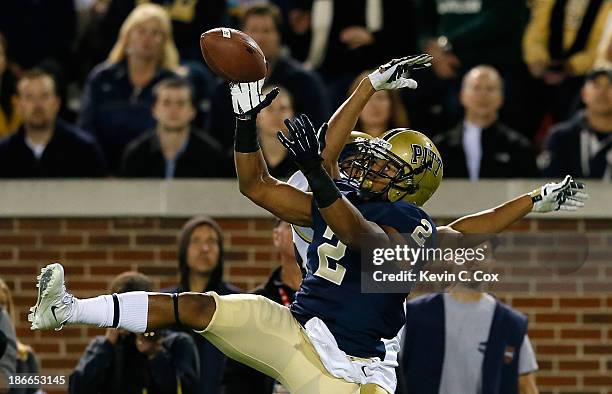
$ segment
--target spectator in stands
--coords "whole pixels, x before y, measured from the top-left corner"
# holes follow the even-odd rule
[[[288,156],[287,151],[279,141],[277,137],[277,132],[281,131],[289,133],[283,121],[288,118],[292,118],[294,114],[293,107],[292,98],[290,94],[286,89],[282,88],[279,94],[273,102],[267,107],[262,110],[257,118],[258,134],[259,140],[270,175],[276,178],[283,179],[289,178],[294,172],[298,170],[294,163]],[[268,88],[263,90],[263,94],[267,94],[271,90]]]
[[[178,65],[178,53],[172,39],[171,23],[166,12],[162,7],[152,4],[142,4],[134,9],[122,25],[120,35],[106,62],[96,67],[89,75],[82,100],[80,125],[97,137],[108,159],[112,171],[116,172],[119,166],[121,155],[127,143],[155,126],[155,120],[150,112],[154,100],[152,87],[161,80],[176,75],[173,71]]]
[[[542,157],[542,165],[549,164],[544,172],[547,176],[561,177],[567,174],[575,177],[612,179],[612,68],[591,70],[586,76],[586,80],[581,91],[581,96],[586,108],[578,112],[568,121],[555,125],[550,131],[547,143],[547,150]]]
[[[8,393],[8,377],[15,374],[17,361],[16,356],[16,337],[15,328],[8,313],[4,307],[0,307],[0,349],[3,348],[3,352],[0,353],[0,394],[4,394]]]
[[[101,24],[107,14],[111,0],[80,0],[76,2],[77,4],[77,33],[74,51],[74,55],[78,62],[74,68],[74,74],[71,79],[79,86],[82,86],[87,76],[92,69],[106,58],[116,40],[116,35],[120,26],[117,27],[117,31],[111,40],[107,34],[101,30]]]
[[[67,103],[67,85],[72,75],[72,69],[76,61],[72,54],[73,45],[76,38],[76,14],[74,0],[41,1],[37,0],[2,0],[0,4],[0,30],[4,35],[9,45],[9,55],[13,63],[13,70],[19,78],[26,71],[33,68],[40,68],[52,74],[56,82],[58,94],[62,99],[62,103]],[[74,114],[63,105],[61,109],[61,114],[64,119],[74,121]]]
[[[203,32],[216,27],[227,25],[227,0],[192,0],[188,1],[182,0],[111,0],[108,9],[102,22],[101,31],[108,38],[107,42],[112,45],[110,40],[115,40],[122,23],[135,6],[145,2],[158,4],[166,9],[172,22],[175,43],[182,59],[191,60],[201,62],[201,52],[197,38]],[[107,45],[108,50],[111,47]]]
[[[534,177],[538,174],[531,145],[526,138],[498,121],[498,113],[503,104],[503,82],[498,72],[490,66],[477,66],[468,72],[464,78],[460,94],[460,100],[465,110],[465,116],[462,122],[447,132],[434,137],[434,141],[444,159],[444,177],[467,177],[473,181],[483,178]]]
[[[152,110],[157,123],[155,130],[141,136],[129,144],[125,152],[122,165],[121,175],[127,177],[180,178],[222,177],[231,174],[232,164],[224,154],[219,143],[207,134],[190,125],[196,114],[193,102],[192,88],[188,81],[178,78],[169,78],[161,81],[154,88],[155,101]]]
[[[366,133],[376,138],[386,131],[394,128],[409,127],[408,117],[404,106],[397,90],[382,90],[376,92],[365,105],[360,115],[355,129]],[[354,80],[349,90],[349,95],[353,93],[357,88],[362,79],[368,75],[369,71],[361,74]]]
[[[406,56],[414,53],[416,41],[414,0],[401,1],[389,0],[372,1],[366,0],[353,0],[348,8],[346,2],[338,0],[313,0],[311,16],[311,37],[310,48],[305,64],[318,71],[322,75],[332,99],[334,109],[344,101],[346,92],[354,78],[364,70],[374,67],[396,57]]]
[[[8,56],[7,43],[4,37],[0,33],[0,139],[6,136],[19,126],[21,119],[15,107],[14,98],[16,91],[16,84],[17,78],[11,69],[11,65]]]
[[[295,112],[307,114],[315,125],[319,125],[325,121],[330,114],[330,108],[325,89],[319,77],[315,74],[306,70],[296,61],[283,53],[281,46],[281,37],[280,32],[282,21],[278,9],[273,4],[255,4],[246,9],[242,23],[242,30],[251,36],[260,46],[268,63],[268,75],[266,79],[266,84],[284,86],[292,96]],[[233,140],[235,121],[232,109],[230,93],[225,84],[220,84],[215,91],[211,104],[210,117],[208,127],[209,132],[219,140],[228,152],[233,152]]]
[[[179,285],[168,292],[181,292],[192,291],[197,292],[214,291],[220,295],[239,293],[239,289],[223,281],[224,255],[223,234],[217,222],[207,216],[196,216],[185,223],[180,234],[178,243],[179,273]],[[202,367],[200,371],[200,394],[216,394],[220,392],[221,381],[226,361],[226,356],[222,353],[202,336],[192,330],[186,330],[189,334],[193,336],[197,349]]]
[[[535,372],[539,368],[527,332],[527,317],[480,290],[457,284],[447,293],[430,294],[408,301],[406,308],[406,320],[400,364],[400,393],[438,394],[457,393],[458,389],[462,393],[508,393],[537,394],[538,390],[535,384]]]
[[[254,289],[252,293],[263,296],[277,303],[288,307],[294,301],[296,292],[302,282],[302,272],[296,260],[291,227],[289,223],[277,219],[272,235],[274,247],[278,251],[281,265],[276,268],[266,283]],[[270,394],[274,392],[275,380],[243,364],[230,360],[227,367],[227,371],[224,378],[225,384],[225,394]]]
[[[76,32],[76,14],[74,0],[56,0],[52,1],[26,0],[3,0],[0,4],[0,29],[11,46],[11,57],[20,69],[27,70],[35,67],[63,71],[71,62],[71,50]]]
[[[293,0],[287,1],[283,0],[273,1],[279,8],[283,16],[283,20],[288,21],[284,26],[283,39],[290,51],[292,57],[300,62],[304,62],[307,58],[310,47],[311,35],[311,26],[312,22],[311,15],[312,0]]]
[[[531,17],[523,39],[523,53],[530,72],[537,82],[532,87],[528,102],[530,110],[528,116],[536,116],[539,121],[543,114],[550,111],[555,121],[564,121],[570,116],[585,75],[593,66],[596,56],[597,48],[601,40],[607,18],[612,13],[612,2],[599,0],[578,1],[556,0],[538,0],[533,3]]]
[[[58,119],[57,115],[60,107],[60,100],[57,94],[55,82],[51,75],[39,70],[34,70],[25,74],[17,86],[17,107],[23,119],[23,125],[12,135],[0,143],[0,177],[9,178],[58,177],[101,177],[107,174],[105,161],[102,152],[93,138],[79,129]]]
[[[19,339],[15,337],[16,343],[16,364],[15,371],[17,374],[22,373],[35,374],[39,374],[39,365],[35,353],[31,347],[22,343]],[[16,326],[16,319],[19,317],[16,314],[11,291],[5,282],[0,277],[0,306],[6,309],[14,327]],[[13,388],[10,390],[10,394],[34,394],[38,392],[37,385],[31,385],[34,387],[22,388]]]
[[[415,129],[433,131],[437,133],[450,127],[461,118],[461,108],[458,98],[462,77],[472,68],[480,64],[488,64],[496,68],[501,74],[505,82],[505,90],[506,106],[502,115],[505,122],[522,131],[520,121],[524,108],[520,105],[522,96],[529,93],[525,82],[528,75],[522,62],[521,51],[521,39],[528,17],[527,1],[503,0],[483,0],[465,1],[443,0],[416,0],[417,6],[416,20],[420,48],[434,57],[431,69],[418,79],[420,85],[418,91],[411,92],[407,106]]]
[[[105,336],[97,336],[87,347],[76,368],[69,378],[69,393],[74,394],[82,393],[87,394],[135,394],[150,393],[171,394],[182,393],[189,394],[198,393],[199,387],[200,362],[192,338],[186,334],[160,330],[137,335],[120,329],[108,328]],[[147,276],[136,272],[123,272],[111,282],[110,290],[115,293],[121,293],[135,291],[153,291],[153,283]]]
[[[600,43],[598,47],[596,60],[594,67],[597,68],[612,68],[612,11],[608,16],[605,29]]]

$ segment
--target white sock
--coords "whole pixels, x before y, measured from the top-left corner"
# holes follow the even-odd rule
[[[113,322],[114,310],[112,295],[104,295],[93,298],[83,299],[75,299],[75,312],[68,318],[68,323],[97,325],[99,327],[111,327]]]
[[[141,291],[137,292],[130,292],[117,295],[119,300],[119,307],[120,311],[119,320],[119,327],[135,333],[146,333],[148,313],[148,296],[147,292]]]
[[[112,295],[104,295],[93,298],[76,300],[75,311],[68,319],[68,323],[97,325],[99,327],[112,327],[114,318],[114,303]],[[123,328],[132,332],[141,333],[146,331],[148,312],[148,296],[146,292],[142,291],[119,294],[117,296],[119,303],[119,320],[118,328]]]

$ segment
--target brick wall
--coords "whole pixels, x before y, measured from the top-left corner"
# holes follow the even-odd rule
[[[138,270],[152,277],[160,288],[176,283],[176,248],[177,232],[186,218],[39,219],[23,218],[18,219],[0,219],[0,275],[12,288],[16,308],[19,314],[17,333],[21,340],[33,346],[41,362],[43,372],[69,374],[92,336],[103,334],[103,329],[69,327],[59,332],[30,332],[26,319],[28,309],[36,300],[35,278],[42,266],[56,259],[65,263],[69,288],[80,298],[106,292],[109,281],[117,274],[126,270]],[[612,393],[612,281],[604,280],[585,290],[565,289],[538,292],[536,297],[518,293],[498,294],[506,301],[530,316],[530,336],[535,347],[539,362],[538,385],[542,393]],[[218,220],[226,233],[226,278],[245,290],[263,282],[275,264],[275,254],[271,247],[270,233],[273,222],[263,219],[222,219]],[[515,231],[536,232],[557,230],[591,232],[594,243],[612,245],[612,220],[525,220],[513,226]],[[606,279],[612,277],[612,265],[598,268]],[[599,256],[601,262],[609,261],[612,256]]]

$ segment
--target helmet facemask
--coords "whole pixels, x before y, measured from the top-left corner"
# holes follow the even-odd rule
[[[426,163],[415,170],[411,165],[389,150],[391,145],[381,138],[359,140],[353,143],[351,147],[352,152],[339,165],[341,174],[345,177],[345,182],[358,189],[361,197],[368,199],[382,199],[387,194],[390,201],[397,201],[416,191],[417,187],[414,182],[414,176],[423,172],[427,167]],[[373,190],[375,183],[387,180],[389,181],[379,190]]]

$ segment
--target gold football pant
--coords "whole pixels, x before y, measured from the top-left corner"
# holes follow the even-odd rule
[[[375,384],[361,385],[347,382],[333,376],[326,370],[317,353],[300,324],[295,320],[289,309],[261,296],[246,294],[222,296],[210,291],[216,302],[216,311],[209,325],[201,334],[229,357],[260,371],[276,379],[293,394],[316,394],[320,393],[341,394],[388,394],[386,390]]]

